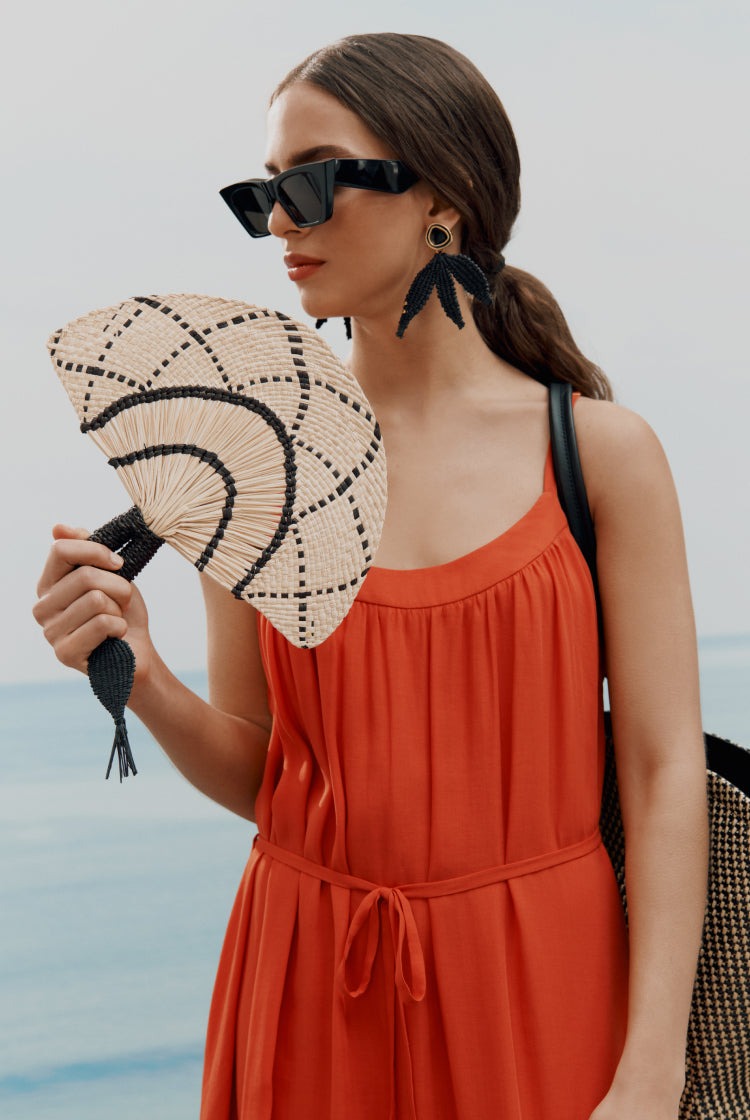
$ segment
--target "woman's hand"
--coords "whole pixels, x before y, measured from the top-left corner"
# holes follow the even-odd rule
[[[212,683],[212,705],[205,702],[174,677],[153,648],[148,630],[147,610],[137,589],[117,573],[122,564],[107,547],[89,540],[87,530],[58,525],[53,530],[54,541],[37,588],[39,598],[32,612],[61,663],[86,673],[89,654],[107,637],[125,638],[135,654],[135,680],[128,704],[186,778],[203,793],[247,819],[254,819],[255,801],[264,771],[271,726],[264,673],[258,643],[255,611],[210,580],[207,595],[210,644],[220,680]]]
[[[145,605],[140,594],[132,584],[117,574],[123,562],[104,545],[90,541],[86,530],[57,525],[53,529],[54,541],[37,587],[38,600],[32,612],[60,663],[86,673],[89,654],[107,637],[126,638],[135,656],[135,685],[148,676],[153,656]]]

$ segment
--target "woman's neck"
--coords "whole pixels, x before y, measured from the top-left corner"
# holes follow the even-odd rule
[[[396,337],[396,322],[361,318],[352,320],[353,344],[348,366],[377,412],[384,408],[423,412],[432,406],[443,407],[450,394],[480,391],[490,381],[495,390],[499,379],[525,377],[503,361],[489,349],[475,324],[469,306],[462,306],[465,325],[461,330],[445,315],[434,294],[426,306],[410,324],[403,338]]]

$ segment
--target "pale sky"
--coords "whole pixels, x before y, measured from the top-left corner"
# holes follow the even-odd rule
[[[299,306],[275,243],[250,241],[218,197],[219,186],[263,171],[265,105],[275,84],[302,56],[345,33],[388,30],[418,32],[447,40],[470,56],[495,85],[514,125],[522,155],[523,210],[505,257],[543,279],[560,301],[582,350],[607,370],[620,402],[647,417],[666,448],[681,497],[699,634],[750,633],[749,375],[747,354],[749,157],[748,150],[748,7],[743,0],[631,0],[627,5],[598,0],[479,0],[468,6],[439,0],[262,4],[232,0],[135,0],[115,4],[105,0],[32,1],[6,14],[3,74],[3,341],[2,476],[6,537],[2,557],[4,634],[0,683],[64,675],[29,614],[54,520],[95,527],[128,507],[127,495],[99,451],[78,431],[77,420],[45,353],[49,332],[73,318],[137,293],[188,291],[239,298],[298,314]],[[177,671],[204,665],[202,607],[195,571],[164,548],[141,578],[158,647]],[[343,354],[343,330],[335,323],[325,336]]]

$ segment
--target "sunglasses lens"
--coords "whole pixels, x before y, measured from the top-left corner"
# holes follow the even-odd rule
[[[318,224],[325,220],[325,206],[322,194],[323,182],[309,173],[304,173],[288,175],[278,187],[279,201],[297,226],[306,226]]]
[[[297,226],[306,227],[323,223],[331,217],[333,202],[333,159],[325,163],[313,164],[304,169],[291,170],[269,180],[249,180],[223,188],[219,193],[248,233],[255,238],[269,235],[268,221],[276,200]]]
[[[270,211],[269,202],[263,190],[252,185],[243,185],[236,188],[232,193],[230,205],[240,221],[252,236],[264,236],[268,234],[268,218]]]

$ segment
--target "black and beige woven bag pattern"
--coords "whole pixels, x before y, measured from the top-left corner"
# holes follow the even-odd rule
[[[750,750],[712,734],[705,734],[710,832],[709,888],[689,1025],[686,1058],[686,1081],[680,1111],[681,1120],[748,1120],[750,1116]],[[553,384],[550,388],[550,423],[559,497],[574,536],[590,566],[596,589],[595,540],[577,451],[570,385]],[[607,751],[600,829],[616,875],[626,915],[625,842],[620,810],[611,723],[606,713]]]

